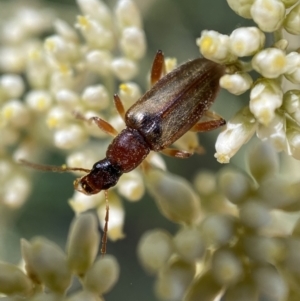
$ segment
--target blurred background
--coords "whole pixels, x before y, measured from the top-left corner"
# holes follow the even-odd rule
[[[148,48],[146,57],[141,60],[139,74],[135,79],[145,91],[147,86],[146,77],[157,49],[162,49],[167,57],[176,57],[179,63],[198,57],[199,51],[195,41],[199,37],[202,30],[209,29],[228,34],[237,27],[249,25],[250,21],[240,18],[229,8],[225,0],[163,0],[134,0],[142,13]],[[1,241],[0,250],[1,260],[18,263],[20,259],[20,252],[19,241],[21,237],[29,239],[35,236],[44,236],[54,241],[64,248],[70,223],[74,214],[67,201],[73,194],[73,184],[74,176],[69,174],[42,173],[33,171],[33,187],[31,195],[26,203],[22,208],[11,213],[10,221],[5,236],[5,242]],[[139,264],[136,255],[136,247],[141,236],[145,231],[156,228],[163,228],[174,234],[179,226],[169,221],[162,216],[150,196],[146,193],[142,200],[132,203],[124,201],[126,215],[124,231],[127,237],[117,242],[108,242],[108,253],[115,255],[120,264],[121,270],[120,279],[112,291],[105,296],[105,300],[110,301],[123,299],[148,301],[156,299],[153,292],[153,286],[154,278],[146,274]],[[214,159],[214,143],[219,130],[199,135],[200,142],[207,152],[202,155],[195,155],[188,159],[183,160],[164,157],[169,171],[192,181],[198,171],[206,169],[216,171],[222,166]],[[70,0],[44,1],[36,1],[32,2],[23,0],[21,4],[36,5],[53,10],[57,16],[71,24],[76,23],[76,16],[80,13],[75,2]],[[212,109],[227,119],[248,101],[248,94],[238,97],[221,91]],[[0,17],[1,23],[12,12],[17,1],[0,0]],[[56,164],[63,162],[64,158],[62,154],[51,149],[47,153],[47,163]],[[231,164],[240,168],[244,169],[244,147],[232,160]],[[105,1],[109,7],[114,8],[116,0]]]

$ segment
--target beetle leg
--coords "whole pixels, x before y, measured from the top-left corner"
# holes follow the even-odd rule
[[[166,73],[165,66],[164,55],[162,51],[160,50],[158,50],[155,57],[152,65],[151,74],[150,81],[151,79],[151,86],[152,86]]]
[[[106,209],[105,219],[105,223],[103,231],[103,235],[101,243],[102,244],[101,248],[101,252],[102,256],[104,256],[106,252],[107,240],[108,223],[109,219],[109,209],[108,198],[108,194],[107,190],[104,191],[105,195]]]
[[[101,130],[110,135],[114,137],[116,137],[118,135],[118,131],[109,123],[99,117],[92,117],[87,120],[89,121],[93,121]]]
[[[226,124],[226,121],[221,116],[214,112],[208,111],[207,111],[203,114],[207,117],[211,118],[213,120],[205,121],[201,121],[195,124],[190,130],[190,131],[197,132],[204,132],[216,129]]]
[[[117,95],[119,94],[114,94],[114,103],[117,110],[119,114],[125,123],[125,109],[123,104],[119,96]]]
[[[170,156],[178,158],[187,158],[194,154],[193,153],[182,150],[180,150],[172,148],[167,148],[160,151],[160,152],[168,156]]]

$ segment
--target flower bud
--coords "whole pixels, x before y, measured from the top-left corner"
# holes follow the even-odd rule
[[[200,216],[200,202],[199,198],[193,190],[189,183],[184,179],[178,176],[158,170],[153,169],[146,172],[146,183],[149,192],[153,197],[162,214],[167,218],[173,222],[191,224],[197,221]]]
[[[268,208],[258,200],[252,199],[248,199],[247,201],[240,206],[240,210],[239,214],[241,222],[248,227],[253,228],[261,228],[265,226],[270,223],[271,217]]]
[[[74,124],[70,124],[65,126],[58,130],[54,133],[54,142],[56,146],[57,147],[63,149],[69,149],[74,148],[81,145],[86,141],[87,137],[86,132],[82,126]]]
[[[177,232],[177,233],[174,238],[174,245],[177,252],[181,257],[185,261],[193,263],[195,261],[200,259],[204,254],[205,250],[205,246],[201,233],[198,229],[188,227],[190,228],[183,228]]]
[[[25,89],[25,87],[24,83],[22,79],[19,75],[11,74],[5,74],[0,77],[0,98],[1,100],[2,96],[8,99],[21,97]]]
[[[7,102],[1,107],[0,114],[2,121],[2,122],[10,124],[13,126],[18,127],[24,127],[29,123],[30,119],[29,111],[25,105],[24,104],[24,103],[19,100],[12,100]]]
[[[117,78],[121,81],[127,81],[134,77],[136,75],[137,71],[137,66],[135,62],[129,59],[125,58],[117,58],[113,60],[111,64],[112,71]]]
[[[125,56],[133,60],[138,60],[142,58],[145,54],[146,48],[146,42],[144,32],[143,30],[137,27],[126,27],[122,32],[120,43],[120,46],[122,51]]]
[[[282,262],[286,256],[286,246],[284,241],[278,238],[272,237],[263,236],[255,235],[248,235],[243,238],[243,243],[246,254],[252,260],[259,263],[267,263],[276,264]]]
[[[251,282],[249,279],[244,280],[246,281],[240,282],[227,288],[222,298],[223,300],[224,301],[235,301],[239,300],[246,301],[258,301],[259,299],[257,286]]]
[[[70,284],[71,278],[71,274],[69,270],[68,270],[66,257],[62,250],[58,246],[52,242],[40,237],[32,239],[31,243],[25,240],[21,241],[22,254],[25,261],[25,267],[28,274],[35,282],[39,283],[41,282],[51,290],[58,293],[63,293],[67,288]]]
[[[107,89],[102,85],[98,84],[100,85],[90,86],[86,87],[84,91],[83,90],[82,99],[83,103],[89,108],[91,108],[97,110],[102,110],[108,107],[110,103],[109,101],[109,97]]]
[[[277,81],[273,80],[266,79],[262,79],[257,81],[251,91],[250,96],[250,110],[262,125],[268,126],[275,116],[275,110],[282,105],[283,94],[282,90]]]
[[[142,179],[142,177],[140,173],[134,170],[129,173],[125,173],[120,179],[117,186],[118,192],[128,200],[131,201],[137,201],[141,199],[144,194],[145,190],[144,183]]]
[[[92,267],[88,270],[83,280],[83,285],[85,290],[101,295],[110,291],[117,281],[119,277],[120,271],[119,265],[116,259],[111,255],[106,255],[96,261]]]
[[[29,294],[33,288],[33,285],[29,278],[17,267],[13,265],[8,263],[0,262],[0,291],[2,294],[11,295],[19,295],[24,296],[29,295]]]
[[[250,112],[248,106],[240,110],[232,119],[227,122],[226,127],[219,135],[216,142],[215,146],[216,150],[215,158],[221,163],[229,163],[230,158],[233,157],[243,144],[247,143],[254,133],[256,129],[257,125],[256,121],[254,117]]]
[[[300,17],[299,19],[300,11],[300,4],[298,4],[290,10],[290,11],[285,18],[284,23],[284,27],[288,33],[289,32],[290,34],[299,35],[300,33]]]
[[[115,13],[117,22],[121,30],[127,27],[134,26],[132,27],[142,28],[142,24],[141,17],[140,13],[134,1],[128,0],[121,0],[119,1],[118,1],[115,9]]]
[[[232,53],[239,57],[249,56],[253,55],[258,51],[263,48],[265,41],[265,36],[263,32],[256,27],[240,27],[232,32],[230,36],[230,49]]]
[[[159,271],[158,277],[155,284],[155,288],[156,294],[160,300],[183,300],[183,297],[187,288],[190,284],[193,279],[195,272],[195,264],[189,264],[179,259],[177,259]]]
[[[273,32],[279,29],[284,19],[285,15],[285,7],[281,0],[254,0],[253,4],[250,11],[253,19],[258,25],[260,29],[266,32]]]
[[[284,75],[288,80],[295,84],[300,84],[300,70],[299,72],[300,64],[300,54],[297,52],[291,52],[286,56],[287,62],[287,69]]]
[[[185,296],[184,301],[197,301],[201,300],[210,301],[216,300],[216,298],[222,290],[222,286],[216,282],[213,276],[208,272],[205,273],[200,275],[190,286]]]
[[[215,31],[209,30],[211,31],[205,30],[201,32],[201,37],[196,40],[196,44],[199,46],[201,54],[207,59],[221,63],[227,63],[236,60],[236,56],[230,53],[230,43],[229,36],[221,34]]]
[[[263,266],[256,268],[253,272],[253,278],[259,290],[260,294],[264,295],[267,299],[271,301],[280,300],[285,300],[288,293],[288,289],[287,284],[283,278],[283,276],[279,274],[275,267],[269,265],[265,265],[267,266]]]
[[[206,217],[203,221],[201,225],[201,230],[202,236],[207,246],[208,245],[212,245],[216,247],[223,245],[229,242],[232,238],[234,234],[235,229],[234,220],[231,216],[227,215],[219,214],[215,214]]]
[[[52,103],[52,98],[49,92],[45,90],[32,90],[26,95],[25,100],[26,102],[30,108],[37,112],[43,112],[49,109]]]
[[[239,171],[232,170],[228,168],[223,168],[219,174],[218,181],[221,192],[224,193],[228,200],[234,204],[239,204],[246,200],[249,196],[253,190],[252,185],[253,187],[252,181],[248,175]]]
[[[82,214],[78,217],[74,219],[70,227],[67,245],[67,259],[69,267],[75,273],[80,276],[84,275],[88,268],[91,266],[95,259],[98,252],[100,240],[100,235],[98,229],[98,221],[95,215],[90,213]]]
[[[298,160],[300,159],[300,129],[299,127],[291,128],[293,127],[289,128],[288,128],[286,133],[287,137],[287,141],[289,148],[289,155],[290,153],[293,157],[294,158]]]
[[[223,285],[230,285],[234,284],[238,282],[238,280],[242,278],[244,273],[241,260],[238,256],[228,249],[219,249],[213,254],[212,261],[212,273],[217,282]]]
[[[172,239],[170,234],[164,230],[155,229],[157,230],[153,230],[145,232],[139,242],[137,250],[138,257],[141,263],[145,269],[151,273],[157,272],[167,262],[174,250]]]
[[[136,83],[132,82],[125,82],[127,83],[120,84],[119,87],[118,94],[122,101],[124,105],[127,110],[141,97],[141,90],[139,86]]]
[[[250,171],[252,176],[254,177],[257,182],[261,182],[266,178],[271,176],[279,172],[279,163],[277,154],[272,146],[268,143],[258,143],[249,150],[247,158],[248,163],[248,167]]]
[[[65,21],[60,19],[56,19],[54,22],[54,28],[57,34],[63,38],[64,40],[69,41],[74,43],[78,43],[79,42],[79,38],[75,29],[71,26]]]
[[[61,106],[53,106],[49,111],[47,114],[46,121],[46,123],[49,129],[58,129],[63,127],[71,118],[70,112],[63,107]]]
[[[76,0],[77,4],[84,15],[87,15],[98,22],[105,27],[110,28],[112,23],[112,18],[110,10],[104,2],[99,0]]]
[[[105,76],[109,75],[111,70],[112,56],[110,52],[105,50],[93,50],[87,53],[85,58],[86,60],[87,66],[89,70],[101,75],[101,76]]]
[[[254,1],[255,0],[227,0],[227,2],[231,9],[236,13],[244,18],[249,19],[251,19],[250,9]]]
[[[231,93],[237,95],[239,95],[247,91],[251,86],[253,82],[252,78],[251,77],[248,73],[238,73],[234,74],[227,74],[221,77],[220,82],[220,86],[225,89],[226,89]]]
[[[255,55],[252,60],[252,64],[253,68],[263,76],[267,78],[276,78],[286,72],[288,64],[285,54],[281,49],[273,48],[269,48],[262,50]]]

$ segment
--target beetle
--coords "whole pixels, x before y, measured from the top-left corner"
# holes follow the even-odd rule
[[[203,132],[215,129],[225,124],[225,120],[219,116],[209,111],[219,91],[219,80],[225,72],[225,67],[221,65],[203,58],[199,58],[186,62],[164,76],[165,66],[163,53],[159,50],[156,55],[153,62],[150,76],[152,87],[133,105],[125,112],[123,105],[118,95],[114,95],[114,100],[117,110],[125,122],[126,128],[119,133],[107,122],[98,117],[92,117],[89,121],[95,122],[100,129],[115,137],[108,147],[105,158],[95,163],[91,169],[48,166],[36,164],[23,160],[22,163],[38,169],[56,171],[83,171],[88,173],[74,182],[75,189],[85,194],[90,195],[105,191],[116,185],[121,175],[138,167],[145,159],[151,150],[180,158],[188,158],[192,153],[168,147],[189,130]],[[104,232],[106,237],[108,214],[108,205],[105,219],[106,223]],[[209,121],[200,121],[204,115],[210,117]],[[86,119],[77,113],[78,119]]]
[[[118,111],[125,121],[126,128],[117,135],[107,149],[106,158],[96,162],[89,173],[75,181],[74,186],[79,191],[89,195],[108,189],[117,184],[118,180],[123,173],[129,172],[142,163],[150,151],[162,152],[169,155],[182,158],[188,157],[192,154],[186,152],[167,148],[189,130],[206,131],[217,128],[225,124],[225,120],[215,115],[213,120],[204,122],[199,121],[203,115],[207,113],[219,90],[219,79],[224,73],[225,67],[203,58],[199,58],[187,62],[164,76],[160,78],[164,70],[164,56],[162,51],[158,51],[154,60],[151,72],[151,82],[153,86],[132,106],[128,110],[125,115],[123,106],[118,95],[114,95],[114,100]],[[96,116],[91,119],[102,129],[110,134],[115,135],[116,131],[107,123]]]

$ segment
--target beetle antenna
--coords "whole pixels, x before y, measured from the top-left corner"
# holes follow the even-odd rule
[[[64,163],[62,166],[58,166],[39,164],[28,161],[24,159],[20,159],[19,161],[21,164],[26,166],[37,170],[44,171],[58,172],[62,173],[64,172],[81,171],[87,173],[91,172],[90,171],[89,169],[80,168],[72,167],[67,167]]]
[[[106,209],[105,219],[105,223],[103,231],[103,235],[101,243],[102,243],[101,249],[101,253],[103,257],[104,256],[106,252],[107,240],[108,223],[109,219],[109,212],[108,195],[108,191],[106,190],[104,191],[105,195]]]

